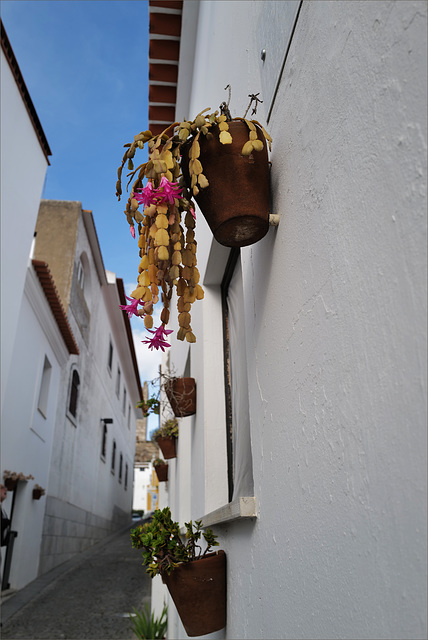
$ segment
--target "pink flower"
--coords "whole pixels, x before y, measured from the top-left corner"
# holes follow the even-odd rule
[[[195,212],[193,208],[190,208],[189,210],[194,219],[196,220],[196,217]]]
[[[140,300],[136,300],[136,299],[125,296],[127,300],[131,301],[131,304],[125,305],[119,305],[119,309],[126,311],[128,314],[128,318],[130,318],[134,315],[135,315],[139,317],[137,312],[138,308],[138,304],[142,304]]]
[[[135,239],[135,229],[133,225],[131,226],[130,227],[130,231],[133,238]]]
[[[166,336],[174,331],[170,330],[166,330],[165,325],[161,325],[155,330],[147,329],[150,333],[154,334],[153,337],[142,341],[143,343],[148,345],[151,350],[154,348],[158,350],[160,348],[164,352],[166,347],[172,346],[164,339],[168,337]]]
[[[162,177],[159,188],[155,190],[157,191],[156,200],[159,202],[166,202],[169,204],[174,204],[174,198],[181,198],[182,188],[176,183],[170,182],[166,177]]]
[[[152,181],[148,181],[146,186],[142,189],[141,189],[139,193],[135,192],[132,193],[131,197],[135,199],[141,204],[145,206],[149,206],[155,202],[155,195],[156,191],[153,187]]]

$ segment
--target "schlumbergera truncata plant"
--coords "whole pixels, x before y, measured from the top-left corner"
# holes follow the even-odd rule
[[[171,299],[175,288],[177,296],[178,328],[177,339],[191,343],[197,341],[191,326],[191,308],[194,301],[203,299],[205,293],[199,283],[200,275],[197,266],[197,242],[195,236],[196,217],[193,196],[200,206],[215,236],[217,227],[222,227],[217,240],[228,246],[243,246],[259,240],[268,230],[269,182],[267,155],[267,142],[270,148],[271,138],[257,121],[245,117],[232,119],[227,104],[223,102],[219,110],[208,114],[209,108],[203,110],[192,120],[172,123],[162,133],[154,135],[148,129],[135,136],[133,142],[125,145],[126,151],[118,171],[116,194],[120,201],[122,194],[122,174],[126,164],[129,171],[127,189],[132,182],[131,191],[124,212],[134,238],[137,224],[140,262],[136,288],[127,299],[131,303],[120,307],[129,314],[143,317],[146,329],[153,335],[143,341],[151,349],[164,349],[171,345],[166,341],[172,331],[166,328],[170,318]],[[241,194],[249,189],[236,185],[242,168],[247,174],[247,184],[251,184],[257,195],[248,194],[249,206],[256,210],[256,215],[243,215],[244,226],[234,233],[235,223],[210,222],[204,210],[203,192],[213,191],[220,192],[224,184],[230,191]],[[143,149],[147,144],[148,160],[134,168],[134,158],[138,149]],[[163,306],[160,316],[160,327],[153,328],[153,309],[160,300]],[[216,202],[215,194],[211,193],[208,204],[214,211],[225,210],[221,200]],[[212,156],[223,166],[223,172],[215,179]],[[254,158],[258,153],[262,158],[263,179],[257,183],[259,164]],[[260,207],[254,199],[258,194],[263,193],[264,204]],[[245,228],[256,232],[255,239],[248,239]],[[234,143],[232,136],[237,137],[238,151],[231,154]],[[241,211],[244,207],[242,200],[234,208]],[[261,102],[256,95],[251,95],[251,102]],[[204,157],[210,171],[204,171]]]

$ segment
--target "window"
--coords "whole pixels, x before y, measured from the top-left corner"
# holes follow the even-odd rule
[[[77,410],[79,394],[80,380],[79,375],[76,369],[73,369],[72,372],[70,390],[68,411],[75,419],[77,415]]]
[[[242,320],[244,305],[242,273],[239,249],[232,249],[221,286],[222,297],[225,363],[225,382],[228,470],[229,502],[242,496],[253,496],[254,489],[250,433],[250,422],[247,371],[245,331]]]
[[[114,474],[115,472],[115,468],[116,450],[116,442],[114,439],[113,441],[112,455],[111,466],[111,473]]]
[[[107,426],[105,422],[103,422],[102,442],[101,451],[101,456],[104,461],[105,461],[106,456],[107,440]]]
[[[109,343],[108,362],[108,368],[111,373],[112,368],[113,356],[113,346],[111,341],[111,339]]]
[[[123,393],[123,399],[122,410],[124,415],[126,414],[126,410],[127,394],[125,387],[124,386]]]
[[[126,462],[125,469],[125,476],[124,485],[124,489],[127,490],[128,486],[128,465]]]
[[[119,460],[119,473],[118,480],[120,484],[122,482],[122,478],[123,460],[123,456],[121,452]]]
[[[128,418],[127,423],[128,429],[130,429],[131,415],[131,406],[129,403],[128,408]]]
[[[121,372],[119,366],[117,372],[116,387],[116,394],[119,399],[120,393]]]
[[[82,290],[83,292],[84,290],[84,286],[85,276],[84,269],[81,258],[78,263],[77,270],[77,280]]]
[[[45,419],[47,417],[47,413],[48,397],[49,389],[52,367],[46,355],[45,357],[39,394],[38,405],[38,409]]]

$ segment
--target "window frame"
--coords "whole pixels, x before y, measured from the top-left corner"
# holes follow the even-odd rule
[[[227,298],[230,283],[234,274],[237,263],[240,257],[240,248],[235,247],[231,249],[220,287],[221,293],[222,316],[223,322],[223,341],[224,363],[224,384],[225,396],[226,418],[226,439],[227,461],[228,487],[228,503],[232,501],[234,487],[233,476],[233,436],[232,413],[232,396],[231,385],[229,327],[229,312]]]
[[[80,388],[81,384],[80,377],[77,366],[73,365],[70,371],[69,388],[66,411],[67,416],[74,425],[75,426],[77,425],[78,415],[78,411],[80,396]],[[73,413],[72,408],[72,404],[73,402],[75,414]],[[75,380],[77,376],[77,387],[75,384]]]
[[[47,419],[47,413],[49,397],[49,393],[50,383],[52,372],[52,366],[46,354],[45,354],[44,358],[42,374],[40,384],[37,407],[44,419]]]

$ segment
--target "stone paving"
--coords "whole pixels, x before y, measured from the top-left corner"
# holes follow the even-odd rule
[[[129,528],[88,550],[69,562],[41,577],[3,602],[1,640],[60,640],[64,639],[83,640],[136,640],[128,614],[135,608],[141,612],[145,603],[150,603],[151,581],[141,563],[141,552],[132,549],[129,534],[133,524]]]

